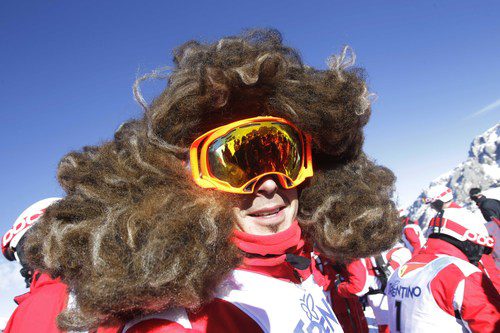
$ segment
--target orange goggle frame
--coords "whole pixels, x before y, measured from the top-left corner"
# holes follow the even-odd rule
[[[281,185],[287,189],[294,188],[313,175],[311,144],[311,137],[301,131],[289,121],[278,117],[262,116],[237,121],[214,129],[197,138],[190,147],[190,165],[195,183],[203,188],[211,188],[226,192],[242,194],[252,194],[258,180],[268,175],[276,175]]]

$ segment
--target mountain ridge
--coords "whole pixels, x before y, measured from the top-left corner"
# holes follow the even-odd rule
[[[410,218],[418,222],[425,229],[429,221],[436,213],[429,206],[424,204],[422,200],[431,188],[437,185],[443,185],[451,188],[454,194],[454,200],[462,206],[468,208],[475,213],[481,215],[474,202],[469,199],[469,190],[474,187],[480,187],[486,195],[496,197],[500,192],[500,122],[474,138],[471,142],[466,160],[451,170],[443,174],[431,181],[428,187],[422,191],[415,201],[407,208]]]

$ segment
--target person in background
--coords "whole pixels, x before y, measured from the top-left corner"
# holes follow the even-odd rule
[[[425,243],[426,239],[425,238],[422,230],[419,225],[416,221],[412,221],[408,216],[408,212],[406,210],[400,209],[399,213],[400,215],[400,220],[403,226],[402,236],[402,240],[405,246],[410,250],[413,255],[417,253]]]
[[[337,289],[339,295],[348,299],[355,297],[367,297],[368,304],[373,310],[378,327],[379,332],[388,333],[388,307],[387,298],[384,292],[389,278],[396,268],[410,260],[412,255],[409,249],[397,243],[392,249],[383,252],[378,255],[353,261],[344,267],[341,274],[343,281],[338,284]]]
[[[6,259],[12,261],[16,260],[21,266],[21,274],[25,279],[26,285],[30,290],[25,294],[18,296],[13,300],[19,305],[11,316],[4,330],[4,333],[20,333],[43,332],[52,333],[61,332],[57,326],[56,319],[57,315],[66,308],[68,301],[68,293],[67,286],[61,282],[59,278],[53,279],[48,275],[32,269],[25,259],[24,247],[25,237],[30,233],[31,229],[41,218],[47,208],[61,198],[47,198],[34,203],[21,213],[12,226],[4,235],[2,239],[2,252]]]
[[[495,244],[494,249],[492,253],[493,258],[495,262],[497,269],[500,269],[500,201],[493,198],[488,198],[483,195],[480,188],[472,188],[469,193],[471,199],[476,203],[482,214],[484,218],[487,222],[486,227],[489,233],[495,240]]]
[[[443,209],[463,208],[453,200],[454,198],[451,189],[445,186],[441,185],[437,185],[429,190],[428,195],[424,200],[424,202],[429,203],[433,209],[437,211],[437,215],[441,213]],[[485,272],[486,275],[492,280],[495,287],[500,293],[500,275],[491,252],[483,254],[478,264],[478,267]],[[482,223],[481,221],[477,220],[478,223]],[[429,228],[427,233],[429,235]]]
[[[388,296],[389,310],[389,326],[391,332],[461,332],[466,331],[486,333],[498,332],[500,298],[491,281],[477,266],[483,253],[491,251],[494,241],[488,234],[486,229],[471,212],[462,208],[449,208],[440,211],[430,222],[429,228],[430,234],[427,243],[416,256],[396,270],[389,280],[386,291]]]

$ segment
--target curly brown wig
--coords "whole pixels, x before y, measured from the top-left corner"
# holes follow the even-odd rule
[[[390,247],[399,235],[400,227],[391,197],[395,178],[391,171],[372,162],[362,153],[363,129],[370,116],[369,96],[362,69],[349,67],[348,48],[339,56],[330,58],[328,70],[320,70],[304,65],[297,51],[284,45],[280,33],[274,30],[253,30],[209,44],[190,41],[175,50],[173,69],[167,87],[146,111],[143,118],[126,122],[115,134],[114,139],[101,145],[70,153],[61,160],[57,177],[68,195],[48,209],[27,240],[26,249],[30,262],[37,268],[62,278],[76,296],[76,305],[59,315],[61,328],[77,330],[88,328],[113,319],[124,319],[174,306],[196,309],[211,299],[216,286],[239,264],[241,255],[230,240],[235,223],[231,214],[234,196],[197,187],[185,167],[188,147],[195,138],[214,127],[252,116],[268,115],[286,118],[312,136],[315,176],[300,190],[298,219],[307,237],[327,256],[343,261],[369,256]]]

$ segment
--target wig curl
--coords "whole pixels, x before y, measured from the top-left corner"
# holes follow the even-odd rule
[[[176,306],[196,309],[212,299],[215,288],[240,262],[241,254],[230,241],[235,222],[230,209],[234,204],[235,196],[197,187],[186,168],[187,150],[193,140],[210,129],[237,120],[260,115],[285,117],[313,137],[313,159],[315,175],[300,191],[298,219],[307,236],[325,255],[342,261],[370,255],[389,248],[401,231],[391,199],[394,177],[391,171],[372,162],[362,153],[363,129],[370,117],[370,98],[362,69],[350,67],[354,59],[345,48],[340,56],[330,58],[328,70],[320,70],[304,65],[297,51],[283,44],[281,34],[274,30],[253,30],[209,44],[190,41],[175,50],[173,69],[166,89],[148,106],[142,118],[124,123],[109,142],[70,153],[61,160],[57,177],[67,196],[48,208],[41,222],[34,227],[26,242],[26,253],[32,265],[55,276],[61,276],[75,296],[77,305],[60,314],[59,323],[63,329],[86,329],[114,319],[125,320],[131,317]]]

